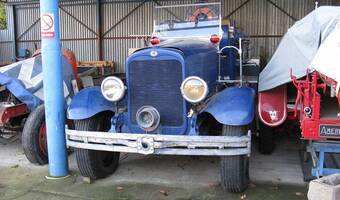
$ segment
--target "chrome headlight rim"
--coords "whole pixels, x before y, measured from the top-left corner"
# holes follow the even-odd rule
[[[202,78],[195,76],[192,76],[188,77],[182,82],[181,87],[181,91],[183,98],[187,101],[191,103],[199,103],[203,101],[207,96],[209,92],[209,89],[207,84]],[[202,83],[204,87],[204,92],[202,96],[198,99],[194,100],[189,98],[185,93],[184,89],[187,83],[192,80],[196,80]]]
[[[125,86],[123,82],[120,78],[112,76],[106,78],[102,81],[101,86],[101,92],[102,94],[105,99],[111,102],[117,102],[121,100],[122,100],[125,95],[126,90]],[[113,99],[109,97],[106,95],[105,94],[105,83],[106,85],[108,81],[114,81],[118,84],[120,88],[122,88],[121,92],[120,90],[120,96],[119,94],[118,98]]]

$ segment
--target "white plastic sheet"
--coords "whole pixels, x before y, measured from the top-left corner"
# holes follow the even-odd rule
[[[340,76],[340,21],[337,26],[334,30],[329,36],[323,43],[320,47],[313,60],[310,66],[317,71],[324,75],[337,81],[338,84],[337,91],[339,90]]]
[[[295,77],[300,78],[306,75],[307,69],[320,71],[322,73],[326,75],[333,73],[334,76],[329,76],[336,80],[340,80],[340,65],[339,67],[340,52],[339,41],[340,33],[338,29],[340,21],[340,7],[325,6],[317,9],[311,13],[291,27],[283,38],[279,46],[264,70],[260,73],[259,88],[260,92],[272,89],[283,84],[291,82],[290,72],[291,68]],[[333,70],[337,71],[336,76]],[[338,69],[336,69],[336,64],[338,64]],[[330,57],[334,57],[330,60],[328,58]]]

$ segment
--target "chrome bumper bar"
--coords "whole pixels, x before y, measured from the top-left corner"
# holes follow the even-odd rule
[[[216,156],[250,155],[251,149],[251,133],[249,130],[247,136],[236,137],[232,136],[183,136],[163,135],[141,134],[115,133],[81,131],[66,129],[66,135],[67,145],[70,147],[85,149],[105,151],[135,153],[147,155],[151,154],[174,155],[191,155]]]

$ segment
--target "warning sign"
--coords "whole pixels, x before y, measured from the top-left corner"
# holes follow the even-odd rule
[[[42,38],[54,38],[55,36],[55,27],[54,18],[54,14],[50,13],[44,13],[46,14],[42,14],[41,19],[41,32]]]

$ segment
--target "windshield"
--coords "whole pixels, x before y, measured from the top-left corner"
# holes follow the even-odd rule
[[[160,6],[155,8],[154,33],[153,35],[161,39],[174,38],[198,37],[203,38],[209,38],[215,34],[219,36],[222,34],[221,27],[221,16],[220,18],[221,4],[219,3],[204,3],[200,4],[179,5],[173,6]]]

